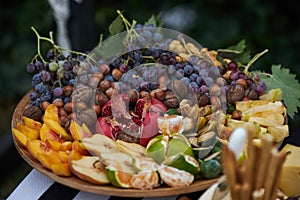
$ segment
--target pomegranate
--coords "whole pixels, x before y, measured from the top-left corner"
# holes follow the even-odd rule
[[[167,111],[167,107],[159,100],[149,95],[139,99],[136,104],[133,111],[129,111],[129,103],[130,99],[128,95],[124,94],[121,94],[116,96],[107,102],[102,108],[101,115],[102,116],[98,118],[98,122],[96,126],[96,132],[101,133],[113,139],[116,139],[116,133],[121,131],[130,135],[134,135],[138,138],[133,138],[132,141],[133,142],[139,141],[140,145],[146,146],[149,140],[158,134],[157,118],[163,115]]]

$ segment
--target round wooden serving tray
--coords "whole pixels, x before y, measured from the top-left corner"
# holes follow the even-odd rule
[[[121,188],[117,188],[111,185],[97,185],[90,183],[84,181],[74,175],[68,177],[64,177],[56,175],[49,170],[44,167],[40,162],[31,156],[27,149],[18,143],[13,136],[14,143],[16,148],[23,159],[31,166],[38,171],[57,182],[66,186],[76,189],[88,192],[101,194],[106,195],[120,196],[129,197],[156,197],[177,195],[199,191],[209,188],[212,185],[217,182],[218,178],[214,179],[206,180],[195,180],[191,185],[183,187],[178,188],[174,188],[163,185],[154,189],[150,190],[126,189]],[[13,127],[15,127],[17,122],[22,120],[22,114],[27,105],[29,105],[30,101],[28,96],[30,92],[28,92],[21,100],[18,104],[13,114],[11,125]]]

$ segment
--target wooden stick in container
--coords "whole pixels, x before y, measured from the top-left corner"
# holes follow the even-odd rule
[[[244,184],[247,184],[249,188],[250,193],[246,193],[245,196],[246,198],[252,195],[251,194],[251,193],[253,186],[255,171],[255,167],[256,157],[257,153],[256,152],[258,148],[257,146],[253,144],[252,140],[252,136],[250,136],[248,134],[247,156],[247,158],[244,164],[246,165],[246,171],[244,180]]]
[[[231,195],[232,200],[237,199],[238,199],[238,195],[236,185],[238,184],[237,169],[237,164],[236,159],[234,153],[227,147],[229,146],[224,146],[223,148],[222,157],[222,161],[224,169],[229,186],[230,187]]]
[[[256,159],[258,168],[257,168],[255,184],[254,189],[259,189],[263,186],[267,168],[270,163],[269,164],[271,157],[270,151],[271,152],[273,138],[271,135],[267,135],[263,137],[262,138],[262,148],[260,148],[260,152],[258,152],[258,155],[261,157],[258,159]]]
[[[283,164],[286,158],[286,153],[282,151],[279,154],[279,162],[278,160],[279,166],[277,170],[276,177],[274,180],[274,185],[272,191],[273,191],[271,195],[271,200],[276,199],[277,197],[279,185],[282,172],[283,166]]]
[[[267,200],[271,200],[271,196],[273,193],[273,189],[274,187],[277,174],[279,168],[281,167],[282,163],[279,162],[282,161],[282,160],[280,155],[276,149],[273,149],[271,153],[271,159],[269,163],[268,162],[269,166],[265,177],[264,187],[265,189],[264,199]]]

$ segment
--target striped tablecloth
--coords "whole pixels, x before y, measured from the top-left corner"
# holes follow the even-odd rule
[[[127,200],[131,199],[136,200],[162,200],[160,199],[169,200],[191,200],[198,199],[202,195],[204,191],[197,192],[188,194],[164,197],[154,197],[134,198],[103,195],[86,192],[77,190],[60,184],[54,181],[37,171],[37,170],[33,169],[16,188],[10,195],[7,200],[61,200],[59,199],[68,200]]]

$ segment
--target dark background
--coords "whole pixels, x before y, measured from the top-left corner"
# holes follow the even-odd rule
[[[104,38],[108,36],[108,26],[116,16],[116,9],[122,10],[129,21],[135,19],[140,22],[144,22],[153,14],[161,13],[164,21],[164,27],[173,29],[184,33],[210,49],[224,48],[245,39],[253,55],[268,48],[269,52],[253,65],[257,68],[269,71],[272,64],[281,64],[296,74],[298,81],[300,76],[299,48],[300,44],[300,2],[289,0],[282,1],[236,0],[229,1],[221,0],[180,0],[160,1],[154,0],[150,1],[130,0],[119,1],[105,0],[98,1],[94,0],[84,0],[79,4],[74,1],[70,0],[71,14],[68,26],[69,36],[74,50],[84,51],[93,49],[99,41],[100,34],[104,34]],[[31,169],[19,156],[14,148],[11,137],[10,128],[11,117],[17,103],[30,88],[31,79],[30,75],[26,74],[25,67],[36,53],[36,37],[29,27],[34,26],[42,36],[47,36],[49,31],[53,31],[55,36],[56,26],[50,5],[46,0],[33,1],[27,0],[1,0],[0,9],[0,71],[0,158],[1,162],[0,175],[0,199],[6,197],[16,185]],[[299,115],[297,114],[294,119],[289,119],[291,136],[284,141],[300,145],[299,132]]]

